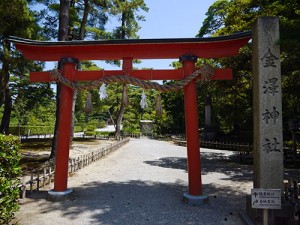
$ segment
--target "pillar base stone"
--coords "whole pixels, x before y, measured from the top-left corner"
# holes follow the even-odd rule
[[[182,198],[183,202],[189,204],[187,205],[197,206],[204,205],[208,203],[209,201],[209,200],[208,196],[198,195],[200,196],[191,195],[187,193],[184,193]]]
[[[74,191],[71,189],[66,189],[66,191],[61,191],[63,192],[56,191],[52,189],[53,190],[49,190],[48,193],[47,200],[50,201],[56,202],[65,201],[70,197],[70,194]]]

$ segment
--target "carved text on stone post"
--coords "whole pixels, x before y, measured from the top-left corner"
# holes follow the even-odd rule
[[[280,59],[273,54],[272,53],[270,47],[268,50],[261,59],[263,62],[263,66],[266,67],[276,67],[275,60],[276,60]]]

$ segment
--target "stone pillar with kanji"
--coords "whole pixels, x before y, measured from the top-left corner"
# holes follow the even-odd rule
[[[281,80],[280,50],[279,41],[279,21],[277,17],[260,17],[255,21],[253,32],[253,104],[254,134],[254,188],[281,189],[283,185],[283,146],[282,123],[282,103]]]

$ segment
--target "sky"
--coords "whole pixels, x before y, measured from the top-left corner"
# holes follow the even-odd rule
[[[145,17],[145,21],[140,23],[141,28],[138,32],[140,39],[159,38],[191,38],[195,37],[202,25],[202,23],[206,17],[205,14],[209,7],[217,0],[144,0],[149,10],[147,13],[142,13]],[[134,65],[134,67],[142,68],[165,69],[170,69],[170,65],[172,61],[176,61],[177,59],[171,60],[144,60],[140,65]],[[101,68],[108,69],[118,69],[118,67],[109,65],[104,63],[97,63]],[[109,27],[112,24],[108,24]]]

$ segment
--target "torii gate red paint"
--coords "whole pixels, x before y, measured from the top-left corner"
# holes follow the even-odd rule
[[[232,56],[238,54],[240,48],[246,44],[251,37],[251,32],[245,32],[228,36],[209,38],[164,39],[113,40],[89,41],[40,42],[13,37],[9,38],[24,55],[24,57],[30,60],[45,61],[63,61],[63,66],[61,72],[67,78],[72,81],[90,81],[99,79],[103,77],[124,74],[146,80],[180,80],[189,75],[195,71],[195,60],[198,58],[216,58]],[[194,80],[184,88],[185,113],[187,144],[189,190],[189,194],[197,196],[202,194],[201,169],[199,143],[198,117],[196,87],[196,81]],[[72,102],[73,90],[66,86],[62,85],[60,106],[57,147],[54,191],[59,192],[67,191],[68,165],[68,161],[69,155]],[[183,68],[176,70],[132,70],[132,59],[178,59],[179,57],[183,63]],[[123,60],[123,67],[121,71],[77,71],[75,60]],[[53,81],[49,72],[30,72],[30,78],[31,82],[48,82]],[[232,74],[231,69],[219,69],[214,72],[213,80],[218,80],[231,79]]]

